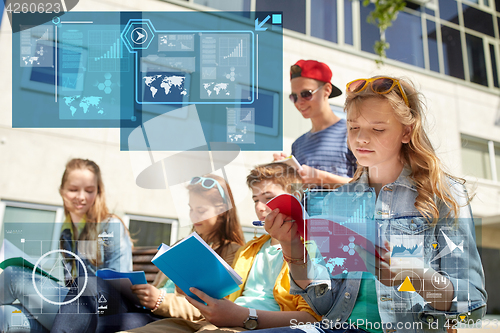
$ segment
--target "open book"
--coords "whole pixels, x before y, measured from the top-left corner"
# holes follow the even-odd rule
[[[10,266],[15,266],[24,267],[32,271],[35,267],[33,263],[22,257],[13,257],[15,258],[11,258],[7,259],[0,263],[0,269],[4,269]],[[36,272],[41,275],[49,278],[59,283],[59,279],[55,277],[39,267],[36,267]]]
[[[4,269],[10,266],[15,266],[24,267],[32,271],[35,267],[34,263],[37,261],[27,255],[21,250],[14,245],[8,240],[4,239],[2,246],[0,249],[0,260],[4,259],[0,264],[0,269]],[[36,272],[41,275],[49,278],[57,282],[61,281],[60,280],[47,272],[40,267],[36,267]]]
[[[281,194],[270,200],[266,205],[272,209],[279,208],[281,213],[292,218],[298,225],[298,231],[306,243],[311,244],[321,253],[321,257],[332,276],[351,271],[366,271],[366,264],[355,250],[356,245],[361,247],[376,257],[381,258],[376,246],[382,247],[379,235],[377,233],[375,220],[366,213],[369,209],[359,209],[359,205],[366,208],[363,195],[348,193],[339,193],[335,192],[324,203],[327,207],[323,210],[328,214],[317,215],[309,217],[303,205],[295,196],[288,194]]]
[[[97,270],[96,275],[104,280],[105,280],[124,295],[130,299],[136,304],[141,304],[136,294],[134,294],[130,288],[132,285],[141,284],[147,284],[146,276],[144,271],[126,272],[118,272],[112,269],[105,268]]]
[[[187,295],[203,303],[198,297],[189,291],[189,287],[194,287],[202,291],[213,298],[220,299],[238,290],[242,282],[242,278],[205,242],[195,231],[188,236],[171,247],[165,244],[160,245],[158,252],[151,261],[182,290]]]
[[[303,170],[302,166],[299,163],[296,158],[292,155],[291,155],[286,158],[282,160],[275,161],[275,163],[284,163],[296,169],[297,170]]]

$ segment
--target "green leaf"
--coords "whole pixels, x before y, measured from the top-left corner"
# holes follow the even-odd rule
[[[382,37],[388,27],[392,26],[392,24],[397,18],[398,13],[405,8],[406,4],[405,0],[363,0],[363,6],[367,6],[371,3],[375,4],[375,9],[368,15],[367,20],[368,23],[375,24],[379,28],[381,39],[374,44],[374,50],[379,56],[381,60],[376,60],[377,64],[383,63],[382,59],[386,57],[386,51],[390,46]]]

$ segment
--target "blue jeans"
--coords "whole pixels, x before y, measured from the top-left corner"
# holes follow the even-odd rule
[[[52,326],[51,333],[104,332],[114,332],[133,329],[147,324],[162,318],[154,315],[149,311],[135,305],[125,297],[117,290],[105,281],[100,278],[94,276],[89,278],[87,285],[83,294],[77,301],[61,306]],[[78,278],[67,295],[67,299],[73,299],[79,291],[78,286],[81,284]],[[99,314],[100,310],[104,313]]]
[[[58,303],[62,302],[66,296],[68,289],[47,278],[43,278],[39,275],[35,273],[35,282],[40,293],[56,304],[53,304],[43,300],[37,293],[34,286],[32,278],[32,270],[26,268],[15,266],[8,266],[0,275],[0,332],[48,332],[51,328],[54,319],[59,309]],[[17,300],[21,304],[12,304]]]

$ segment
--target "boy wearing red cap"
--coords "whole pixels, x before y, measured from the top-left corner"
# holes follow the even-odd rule
[[[330,69],[326,64],[312,60],[300,60],[292,66],[290,71],[292,92],[289,97],[303,117],[311,120],[312,129],[297,139],[292,145],[292,153],[304,169],[299,172],[305,183],[324,184],[347,183],[351,178],[356,168],[356,159],[347,146],[347,132],[346,121],[333,113],[327,99],[341,95],[341,91],[331,83],[332,73]],[[287,156],[282,152],[281,154],[274,154],[275,161],[283,159]]]

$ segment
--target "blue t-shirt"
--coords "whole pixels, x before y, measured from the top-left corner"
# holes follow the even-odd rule
[[[292,153],[301,165],[304,164],[314,168],[338,175],[344,177],[352,177],[356,169],[356,159],[353,154],[347,146],[347,128],[345,119],[340,119],[338,122],[323,130],[314,133],[308,132],[299,137],[292,145]]]

